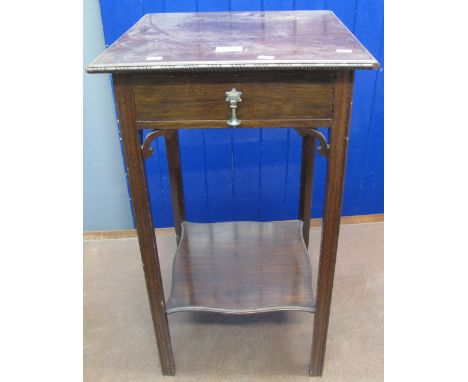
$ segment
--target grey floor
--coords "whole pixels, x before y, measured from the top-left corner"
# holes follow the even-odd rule
[[[312,333],[313,315],[299,312],[282,312],[248,316],[226,316],[210,313],[178,313],[168,316],[176,364],[176,377],[161,376],[140,258],[136,239],[115,239],[111,240],[90,240],[84,242],[84,379],[89,382],[114,381],[311,381],[307,375]],[[383,381],[383,223],[342,225],[339,245],[324,374],[320,381]],[[171,264],[175,249],[175,238],[166,234],[158,238],[165,290],[170,291]],[[320,228],[312,228],[310,253],[313,259],[315,279]]]

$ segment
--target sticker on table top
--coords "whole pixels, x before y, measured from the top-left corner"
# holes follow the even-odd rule
[[[163,59],[163,56],[149,56],[145,58],[147,59],[146,60],[154,61],[158,61]]]
[[[352,53],[352,50],[350,49],[336,49],[336,53]]]
[[[267,55],[259,55],[258,54],[257,59],[262,60],[273,60],[275,56]]]
[[[216,47],[215,52],[218,53],[225,53],[238,52],[242,52],[243,48],[242,46],[223,46],[221,47]]]

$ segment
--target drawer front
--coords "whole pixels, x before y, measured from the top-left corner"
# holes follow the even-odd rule
[[[331,119],[334,73],[330,71],[325,72],[305,72],[301,73],[269,72],[228,73],[217,72],[207,73],[164,73],[156,75],[138,75],[133,78],[135,103],[137,121],[173,122],[182,121],[186,124],[203,121],[218,121],[220,126],[229,127],[225,121],[231,117],[231,110],[225,94],[233,88],[242,93],[241,100],[237,105],[236,115],[242,121],[241,125],[256,125],[248,122],[257,121],[281,121]]]

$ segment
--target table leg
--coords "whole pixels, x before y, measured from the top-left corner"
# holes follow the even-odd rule
[[[182,223],[185,219],[184,195],[183,188],[183,182],[181,165],[178,130],[171,130],[166,136],[167,157],[171,190],[171,196],[177,243],[179,243],[182,232]]]
[[[309,374],[313,376],[321,376],[323,372],[330,308],[331,304],[333,283],[340,224],[342,202],[342,198],[350,118],[354,77],[354,71],[337,71],[336,76],[333,105],[334,105],[333,120],[330,135],[330,144],[328,156],[328,164],[326,186],[326,195],[324,217],[321,242],[317,290],[316,309],[314,319],[314,327],[312,344],[311,359]]]
[[[300,191],[299,214],[299,219],[303,221],[303,238],[307,248],[309,245],[309,241],[310,225],[312,200],[313,176],[314,168],[315,144],[315,139],[310,135],[303,135],[302,148],[302,159],[301,170]]]
[[[166,375],[175,375],[175,367],[165,306],[165,301],[156,241],[155,232],[152,224],[151,211],[147,191],[147,185],[143,160],[141,150],[140,134],[136,126],[136,119],[131,78],[125,75],[113,75],[115,96],[117,101],[119,119],[132,202],[132,205],[139,243],[150,307],[158,347],[162,373]]]

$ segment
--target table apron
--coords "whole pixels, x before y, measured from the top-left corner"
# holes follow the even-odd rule
[[[162,73],[149,75],[141,74],[132,77],[137,127],[145,129],[203,128],[282,127],[302,128],[331,126],[333,113],[333,99],[335,80],[335,71],[314,71],[290,73],[286,72],[246,73],[190,73],[168,74]],[[231,122],[238,122],[238,126]]]

